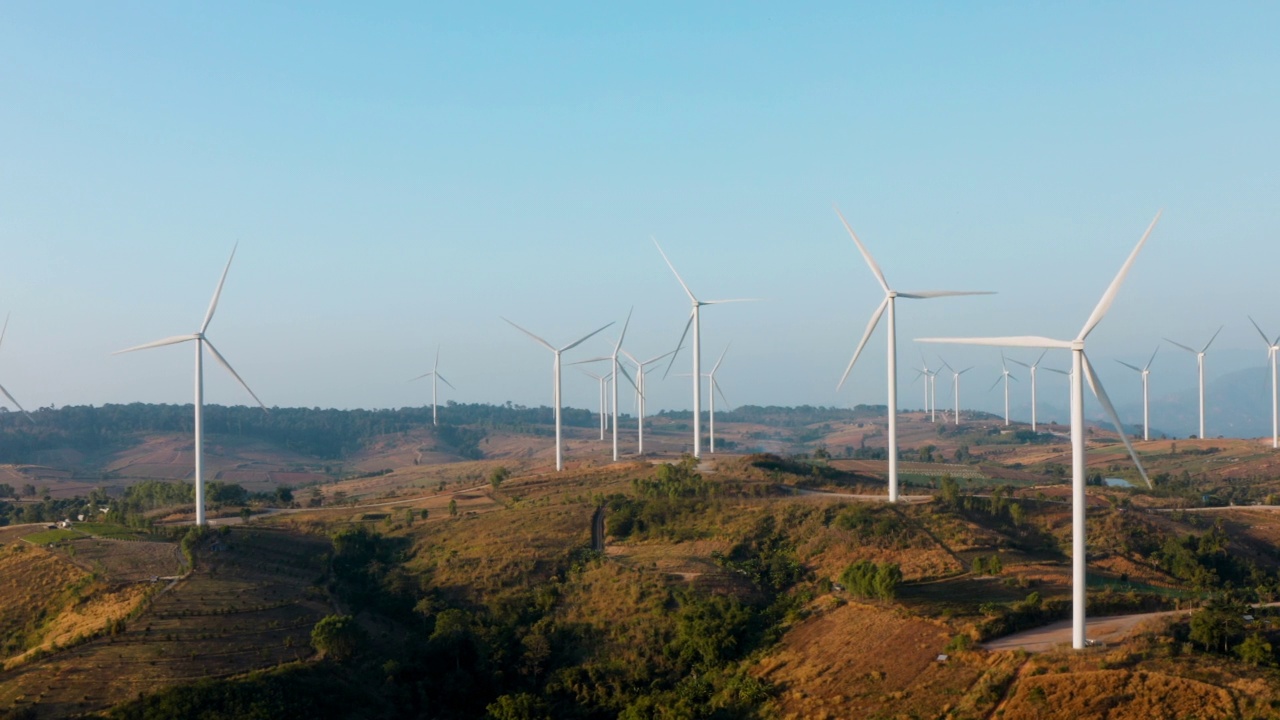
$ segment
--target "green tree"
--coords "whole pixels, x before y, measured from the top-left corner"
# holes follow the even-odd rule
[[[950,475],[948,474],[943,476],[940,482],[940,492],[942,501],[949,507],[956,507],[958,503],[959,491],[959,483]]]
[[[1236,654],[1245,662],[1255,667],[1261,664],[1270,664],[1272,657],[1272,646],[1259,633],[1255,632],[1246,637],[1235,649]]]
[[[456,498],[450,500],[448,507],[448,511],[451,517],[453,516],[457,516],[458,510]]]
[[[1024,509],[1020,503],[1011,503],[1009,507],[1009,514],[1011,520],[1015,526],[1021,526],[1026,517]]]
[[[546,703],[537,697],[528,693],[520,693],[513,695],[502,695],[486,707],[486,720],[550,720],[551,717]]]
[[[497,490],[510,475],[509,470],[503,466],[499,466],[490,473],[489,481],[493,489]]]
[[[12,485],[5,483],[0,483],[0,497],[9,497],[16,500],[18,497],[17,493]]]
[[[351,615],[329,615],[317,622],[311,633],[311,644],[320,655],[341,662],[354,656],[363,644],[365,634]]]

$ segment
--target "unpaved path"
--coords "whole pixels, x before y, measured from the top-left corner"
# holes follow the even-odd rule
[[[1067,619],[1038,628],[1017,633],[993,640],[983,644],[984,649],[992,651],[1024,650],[1030,652],[1046,651],[1065,644],[1070,645],[1072,637],[1072,621]],[[1091,640],[1112,644],[1122,641],[1131,635],[1135,627],[1147,620],[1164,617],[1175,617],[1190,614],[1191,610],[1176,610],[1120,616],[1094,618],[1088,619],[1086,637]]]

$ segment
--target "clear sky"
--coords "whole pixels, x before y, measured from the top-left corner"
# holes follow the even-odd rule
[[[837,405],[884,401],[884,330],[878,332],[842,394],[834,386],[882,293],[831,209],[837,202],[898,288],[999,290],[998,296],[899,303],[903,363],[918,359],[911,337],[945,334],[1074,334],[1157,209],[1166,215],[1090,348],[1117,400],[1133,400],[1138,385],[1110,357],[1142,363],[1163,336],[1200,345],[1224,322],[1208,374],[1263,364],[1264,350],[1245,313],[1280,335],[1275,268],[1280,267],[1279,8],[1273,3],[829,3],[794,7],[773,3],[160,3],[12,2],[0,4],[0,311],[13,314],[0,356],[0,381],[26,405],[191,401],[191,346],[109,357],[120,348],[197,329],[232,244],[241,244],[209,336],[269,406],[393,407],[430,401],[427,384],[411,384],[440,345],[445,400],[548,404],[551,354],[500,321],[500,314],[561,345],[636,308],[626,346],[647,357],[675,346],[689,305],[649,238],[656,236],[700,298],[759,297],[762,302],[704,309],[704,362],[733,342],[719,378],[732,403]],[[976,364],[972,406],[997,407],[995,350],[947,350],[953,364]],[[1194,383],[1194,359],[1166,350],[1152,384],[1182,389]],[[690,407],[687,379],[651,383],[650,409]],[[208,401],[236,405],[250,400],[210,364]],[[566,372],[566,402],[593,406],[595,381]],[[609,341],[592,339],[566,360],[607,353]],[[904,371],[904,405],[919,403]]]

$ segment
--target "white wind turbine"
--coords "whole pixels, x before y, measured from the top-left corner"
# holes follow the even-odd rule
[[[1037,431],[1037,386],[1036,375],[1039,364],[1047,352],[1046,348],[1033,364],[1027,364],[1015,359],[1010,359],[1016,364],[1021,365],[1029,370],[1030,383],[1031,387],[1031,403],[1032,407],[1031,426],[1032,433]]]
[[[691,326],[693,331],[692,352],[693,400],[693,457],[701,457],[701,376],[700,335],[700,306],[733,302],[748,302],[752,299],[739,299],[700,301],[694,295],[678,273],[671,262],[655,239],[654,244],[686,293],[692,305],[691,314],[677,347],[682,346],[684,339],[688,334]],[[673,355],[666,372],[670,371],[671,364],[676,359]]]
[[[709,451],[714,454],[715,452],[715,425],[714,421],[715,415],[715,395],[718,391],[722,399],[727,403],[727,398],[725,397],[716,380],[715,375],[723,360],[729,346],[726,347],[710,372],[704,375],[709,381],[708,393],[710,401],[709,406]],[[683,372],[680,376],[684,376]]]
[[[3,386],[0,386],[0,392],[19,410],[33,423],[35,422],[32,417]],[[7,325],[9,321],[9,314],[6,317],[3,328],[0,328],[0,344],[2,344],[5,335],[7,331]]]
[[[1002,367],[1002,372],[1000,377],[998,377],[989,390],[994,389],[1003,379],[1004,383],[1004,410],[1005,426],[1010,426],[1009,387],[1009,379],[1017,380],[1008,369],[1004,354],[1001,351]]]
[[[963,370],[957,371],[943,360],[943,365],[952,372],[953,376],[954,406],[954,424],[958,426],[960,423],[959,381],[960,375],[974,368],[971,366]]]
[[[936,378],[937,372],[930,369],[922,353],[921,354],[922,368],[917,370],[917,378],[924,377],[924,409],[926,414],[930,416],[930,422],[936,422]]]
[[[414,378],[410,381],[415,381],[427,377],[432,377],[432,397],[433,425],[438,425],[437,416],[437,379],[444,382],[452,389],[457,390],[449,381],[439,374],[438,369],[440,349],[438,346],[433,370],[429,372]]]
[[[1149,369],[1159,349],[1158,346],[1156,350],[1152,355],[1147,364],[1141,368],[1119,360],[1117,362],[1139,373],[1141,377],[1143,392],[1143,438],[1145,442],[1150,440],[1149,432],[1150,428],[1149,417],[1149,395],[1148,391]]]
[[[1205,354],[1224,326],[1220,326],[1219,330],[1214,334],[1206,345],[1199,351],[1187,346],[1165,338],[1166,341],[1195,355],[1197,359],[1198,373],[1199,423],[1199,433],[1197,437],[1205,439],[1205,395],[1204,362]]]
[[[644,420],[646,412],[646,395],[645,390],[646,384],[645,377],[652,369],[647,370],[646,367],[677,352],[679,348],[675,350],[642,361],[638,360],[625,350],[620,351],[636,366],[636,376],[634,380],[628,375],[623,367],[619,366],[619,372],[632,384],[636,391],[637,424],[638,436],[638,454],[643,455],[644,425]]]
[[[982,291],[939,291],[899,292],[890,288],[884,275],[865,247],[837,208],[837,214],[885,293],[885,298],[874,313],[837,387],[839,392],[880,319],[887,309],[888,421],[888,470],[889,502],[897,502],[898,496],[897,443],[897,383],[896,326],[895,306],[897,298],[924,299],[951,296],[990,294]]]
[[[583,369],[579,368],[580,372],[598,381],[599,385],[599,402],[600,406],[599,415],[600,437],[601,442],[605,439],[607,416],[606,385],[610,378],[607,376],[598,375]]]
[[[1280,351],[1280,335],[1273,341],[1268,339],[1266,335],[1254,320],[1250,317],[1251,322],[1257,330],[1268,347],[1268,356],[1271,366],[1271,374],[1273,417],[1273,448],[1280,448],[1280,407],[1278,407],[1277,382],[1277,355]]]
[[[634,309],[633,307],[629,311],[622,330],[615,344],[613,354],[576,362],[572,364],[580,364],[607,361],[611,362],[612,367],[610,375],[612,386],[612,408],[613,418],[612,427],[613,459],[616,463],[619,459],[618,423],[619,417],[617,379],[619,369],[618,356],[629,325],[629,321]]]
[[[1085,339],[1107,313],[1139,252],[1149,237],[1160,217],[1159,212],[1127,259],[1074,340],[1062,340],[1033,336],[922,339],[923,342],[941,342],[1009,347],[1028,347],[1071,350],[1072,356],[1071,409],[1071,434],[1073,465],[1073,572],[1072,576],[1073,606],[1072,648],[1081,649],[1086,646],[1086,496],[1085,492],[1086,464],[1083,389],[1082,376],[1087,379],[1095,395],[1112,420],[1120,437],[1146,483],[1151,484],[1127,436],[1116,412],[1085,354]]]
[[[504,321],[527,335],[543,346],[552,351],[554,356],[553,369],[553,395],[555,432],[556,444],[555,448],[556,466],[557,471],[563,471],[562,436],[561,399],[561,357],[562,353],[575,347],[613,324],[611,322],[571,343],[559,348],[554,347],[543,339],[509,320],[503,317]]]
[[[119,354],[190,341],[196,341],[195,366],[194,436],[194,473],[196,516],[196,525],[205,526],[203,463],[203,350],[207,347],[211,354],[253,398],[265,411],[266,407],[218,351],[205,334],[216,309],[236,248],[234,248],[225,267],[198,333],[174,336],[112,353]]]

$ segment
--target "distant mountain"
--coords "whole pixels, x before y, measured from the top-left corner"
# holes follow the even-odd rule
[[[1272,430],[1269,368],[1251,368],[1229,373],[1206,382],[1206,436],[1211,437],[1255,437],[1270,436]],[[1159,432],[1174,437],[1184,437],[1198,433],[1198,391],[1195,385],[1178,391],[1151,397],[1150,408],[1153,436]],[[1123,420],[1140,428],[1142,413],[1141,402],[1123,405],[1118,408]]]

